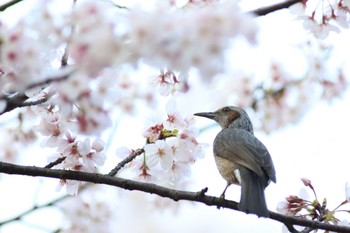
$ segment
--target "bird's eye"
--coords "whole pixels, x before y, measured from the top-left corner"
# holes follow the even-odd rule
[[[227,112],[231,109],[228,107],[224,107],[223,110],[225,112]]]

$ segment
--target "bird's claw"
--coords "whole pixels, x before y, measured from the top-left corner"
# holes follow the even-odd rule
[[[220,195],[220,204],[221,204],[225,201],[225,197],[224,193]],[[218,204],[217,209],[220,209],[222,207],[219,205]]]

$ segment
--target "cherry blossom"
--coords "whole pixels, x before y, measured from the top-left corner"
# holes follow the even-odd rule
[[[121,146],[123,147],[119,147],[116,151],[116,155],[120,158],[123,159],[127,157],[133,153],[135,151],[125,146]]]
[[[289,202],[285,200],[283,201],[282,201],[278,203],[276,208],[277,212],[283,214],[283,215],[294,216],[295,214],[292,210]]]
[[[187,91],[188,85],[187,80],[188,76],[187,74],[186,76],[184,72],[180,73],[177,77],[175,73],[171,71],[167,71],[165,72],[162,70],[159,75],[156,76],[152,82],[152,84],[158,87],[159,91],[159,93],[163,96],[167,96],[170,94],[174,94],[178,91],[184,92]]]
[[[220,71],[221,67],[222,52],[228,43],[228,38],[242,34],[250,40],[254,40],[255,25],[248,16],[241,14],[236,4],[227,2],[226,4],[211,5],[210,9],[205,7],[200,9],[181,11],[176,10],[172,13],[164,12],[160,11],[151,13],[132,10],[128,16],[130,24],[127,34],[131,42],[130,47],[137,57],[143,57],[146,63],[159,67],[167,67],[184,72],[187,72],[191,66],[198,68],[204,77],[210,77],[215,71]],[[146,29],[152,28],[152,31]],[[152,36],[157,34],[157,37]]]
[[[187,124],[184,119],[180,116],[180,113],[176,111],[176,103],[174,100],[170,100],[166,105],[166,109],[168,118],[167,119],[165,123],[165,127],[168,129],[173,129],[173,128],[177,129],[181,129],[186,128]]]
[[[60,118],[60,115],[56,113],[50,113],[48,114],[43,116],[40,123],[39,124],[36,128],[38,132],[45,136],[49,137],[43,141],[42,144],[43,146],[56,147],[58,142],[66,132],[66,129]]]
[[[349,183],[346,183],[345,186],[345,196],[347,201],[350,202],[350,187]]]
[[[117,15],[114,15],[115,21],[110,17],[109,18],[112,9],[109,4],[101,2],[87,1],[75,8],[73,13],[72,22],[75,26],[75,32],[70,46],[72,59],[79,68],[85,71],[90,75],[94,76],[96,74],[103,68],[110,65],[114,62],[121,62],[124,60],[123,43],[115,33],[117,26]],[[99,43],[95,43],[95,41],[99,41]]]
[[[32,128],[28,129],[25,129],[22,125],[21,119],[18,124],[15,128],[9,127],[11,128],[4,128],[3,134],[1,136],[0,145],[3,150],[0,153],[0,159],[4,161],[13,162],[17,161],[20,157],[20,153],[23,148],[25,148],[30,145],[37,140],[37,136]],[[21,115],[18,117],[21,118]]]
[[[198,158],[203,158],[205,145],[197,141],[198,129],[194,126],[195,122],[193,117],[188,117],[184,118],[176,109],[176,102],[170,99],[166,106],[168,114],[165,120],[156,122],[151,126],[146,129],[144,135],[147,139],[147,143],[144,147],[145,152],[143,156],[137,158],[138,162],[134,164],[141,176],[147,178],[147,180],[158,180],[165,185],[169,185],[173,187],[177,187],[183,185],[183,179],[187,177],[190,173],[191,169],[190,165],[194,164]]]
[[[65,180],[61,179],[58,186],[57,186],[56,190],[59,191],[60,191],[62,187],[65,187],[67,194],[72,195],[76,195],[78,194],[78,190],[82,182],[73,180]]]
[[[299,3],[295,4],[290,7],[290,13],[297,15],[297,19],[304,20],[304,28],[312,33],[316,38],[324,39],[328,36],[330,32],[340,32],[339,26],[343,28],[348,28],[350,24],[350,9],[348,5],[347,1],[339,0],[326,1],[322,0],[323,1],[303,1]]]
[[[76,197],[73,199],[69,199],[60,204],[59,207],[65,214],[65,220],[70,223],[64,228],[64,232],[84,232],[88,233],[99,232],[110,232],[110,222],[112,214],[112,210],[109,204],[104,200],[100,197],[99,198],[87,196],[86,195],[82,197]],[[100,196],[102,195],[96,194]]]
[[[62,169],[90,172],[96,172],[96,168],[103,165],[106,158],[103,152],[104,146],[104,142],[96,138],[92,143],[88,137],[84,140],[78,139],[74,132],[69,131],[75,128],[66,127],[65,122],[57,112],[48,111],[43,113],[42,114],[42,118],[38,126],[36,127],[37,131],[46,137],[41,145],[56,148],[56,152],[49,157],[50,162],[56,161],[57,159],[64,158],[63,163],[55,165]],[[79,182],[67,180],[61,180],[59,187],[66,186],[67,193],[74,195],[78,193],[78,189],[82,182]]]
[[[78,153],[79,151],[80,156],[82,156],[83,163],[88,169],[89,170],[94,171],[96,166],[100,166],[104,164],[105,159],[105,155],[103,153],[99,153],[103,150],[104,144],[101,140],[94,140],[91,146],[90,139],[85,139],[85,140],[78,143],[77,147]]]
[[[66,38],[63,32],[64,30],[65,21],[63,16],[54,15],[48,8],[48,4],[43,3],[41,4],[34,4],[32,11],[33,15],[21,19],[15,27],[8,27],[3,24],[1,28],[2,46],[2,57],[0,65],[3,79],[1,85],[7,92],[14,92],[22,89],[34,82],[42,81],[55,68],[52,64],[57,55],[57,48],[65,42]]]
[[[164,170],[168,170],[172,165],[173,161],[171,148],[169,146],[164,140],[157,140],[156,142],[151,144],[147,144],[144,148],[147,158],[147,164],[150,166],[154,166],[159,160],[161,165]]]

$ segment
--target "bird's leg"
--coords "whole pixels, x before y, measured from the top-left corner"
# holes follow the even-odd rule
[[[220,199],[224,200],[225,198],[225,193],[227,189],[230,185],[230,183],[227,183],[227,184],[223,192],[220,196]]]
[[[221,202],[223,202],[225,198],[225,193],[227,189],[230,185],[230,183],[227,183],[227,184],[223,192],[220,196]],[[216,207],[219,209],[220,209],[220,206]]]

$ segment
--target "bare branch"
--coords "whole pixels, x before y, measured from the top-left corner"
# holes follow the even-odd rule
[[[61,59],[61,66],[63,67],[68,65],[69,48],[69,45],[67,44],[64,50],[64,53]]]
[[[45,168],[51,168],[63,162],[66,158],[66,156],[62,157],[61,157],[52,162],[51,162],[44,167]]]
[[[270,6],[264,7],[254,10],[250,12],[247,12],[253,14],[257,16],[263,16],[268,14],[282,9],[287,8],[295,4],[306,0],[287,0],[287,1],[276,4]]]
[[[108,173],[108,176],[115,176],[121,168],[123,168],[125,165],[133,160],[139,155],[145,152],[144,151],[143,149],[139,149],[137,150],[136,150],[131,154],[123,160],[113,169]]]
[[[25,93],[20,92],[12,96],[5,98],[6,103],[6,107],[0,114],[1,115],[7,112],[9,112],[17,108],[24,107],[33,106],[37,105],[42,104],[48,101],[49,97],[45,97],[38,100],[32,101],[27,101],[29,97],[24,94]]]
[[[14,109],[21,106],[29,97],[24,94],[23,92],[20,92],[10,96],[5,97],[1,98],[6,101],[6,107],[0,114],[0,115],[13,110]]]
[[[47,102],[49,98],[47,97],[46,97],[33,101],[27,101],[23,103],[19,106],[17,107],[21,107],[34,106],[45,103]]]
[[[11,1],[10,1],[0,6],[0,11],[4,11],[8,8],[24,0],[13,0]]]
[[[6,107],[0,114],[1,115],[5,113],[13,110],[19,107],[33,106],[36,105],[44,103],[50,98],[50,96],[42,98],[38,100],[34,101],[26,101],[30,98],[22,91],[14,94],[4,95],[5,96],[0,96],[0,100],[4,100],[6,103]],[[24,90],[29,90],[37,87],[44,86],[45,86],[51,83],[56,82],[63,81],[69,78],[70,76],[74,71],[70,66],[61,76],[55,77],[49,77],[45,80],[28,85]]]
[[[163,197],[169,198],[175,201],[184,200],[193,201],[205,204],[209,206],[214,206],[227,208],[235,210],[238,210],[237,206],[237,202],[226,200],[212,196],[205,195],[206,189],[196,192],[183,191],[171,189],[154,184],[140,182],[101,174],[64,170],[52,169],[29,166],[23,166],[2,162],[0,162],[0,173],[34,176],[62,179],[75,180],[108,185],[122,188],[128,190],[136,190],[157,195]],[[350,227],[327,224],[316,221],[309,220],[280,214],[270,211],[270,215],[269,218],[280,222],[288,226],[297,225],[307,227],[311,229],[320,229],[338,232],[350,232]]]
[[[26,87],[25,90],[27,90],[38,87],[43,86],[45,86],[51,83],[63,81],[69,78],[70,76],[74,71],[73,69],[70,69],[60,76],[56,77],[49,77],[41,81],[34,83],[31,84]]]

